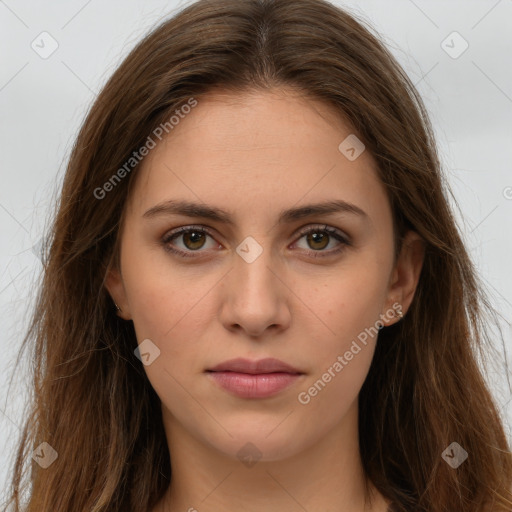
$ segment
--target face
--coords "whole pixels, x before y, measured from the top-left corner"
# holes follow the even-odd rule
[[[393,304],[400,302],[404,315],[412,298],[421,262],[417,252],[405,251],[394,260],[392,215],[386,193],[378,178],[374,158],[350,138],[339,148],[341,143],[356,133],[325,105],[284,89],[233,95],[217,91],[203,97],[142,162],[126,213],[121,236],[120,268],[109,273],[106,287],[122,310],[120,316],[134,323],[137,339],[148,363],[144,367],[149,380],[162,402],[164,418],[172,430],[189,432],[196,440],[233,458],[248,441],[256,445],[264,460],[274,460],[303,451],[328,434],[339,430],[357,403],[357,397],[368,372],[377,339],[376,326],[395,323]],[[228,366],[230,371],[209,371],[218,364],[240,357],[253,362],[268,358],[277,359],[293,368]]]

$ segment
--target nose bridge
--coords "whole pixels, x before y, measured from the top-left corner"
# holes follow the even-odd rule
[[[272,249],[267,240],[261,240],[261,243],[251,236],[247,236],[236,248],[237,257],[235,258],[234,279],[236,288],[243,291],[246,297],[253,297],[257,299],[261,294],[265,295],[267,300],[271,299],[273,294],[276,293],[275,284],[276,279],[274,274],[276,270],[270,271],[276,264],[272,257]]]
[[[282,327],[289,322],[289,312],[286,307],[286,288],[276,276],[279,264],[273,256],[271,247],[264,246],[265,242],[260,243],[254,237],[247,237],[237,246],[233,269],[226,278],[224,303],[221,318],[227,329],[237,325],[253,336],[260,334],[269,326],[278,326]]]

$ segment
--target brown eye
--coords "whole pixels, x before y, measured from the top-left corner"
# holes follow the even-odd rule
[[[182,227],[167,234],[161,240],[163,246],[165,250],[185,257],[206,252],[206,249],[218,247],[212,235],[205,228],[201,227],[187,226],[189,227]],[[211,239],[211,243],[210,247],[207,246],[208,240],[209,237]]]
[[[299,240],[305,239],[307,247],[301,247],[313,257],[331,256],[340,252],[351,245],[349,238],[340,231],[334,228],[325,225],[323,226],[319,226],[307,228],[301,231]],[[331,242],[335,245],[331,249],[325,250],[331,243]]]
[[[191,231],[182,234],[183,242],[187,249],[194,250],[200,249],[204,245],[205,241],[206,234],[198,231]]]
[[[165,250],[183,257],[198,257],[209,248],[217,249],[221,248],[209,231],[201,226],[185,226],[177,229],[165,235],[161,240],[161,242]],[[313,257],[331,256],[340,252],[351,245],[349,238],[337,229],[327,226],[318,226],[312,228],[304,229],[300,234],[299,240],[305,239],[307,247],[299,247],[308,253]],[[332,248],[325,250],[331,243],[335,244]],[[208,238],[211,238],[211,244],[208,248]]]
[[[321,232],[313,231],[306,235],[307,242],[312,249],[319,250],[324,249],[328,245],[329,241],[329,235]]]

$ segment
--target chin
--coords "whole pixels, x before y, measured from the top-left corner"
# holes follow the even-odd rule
[[[227,434],[214,438],[205,439],[205,442],[213,448],[229,458],[238,460],[246,463],[249,468],[256,462],[267,462],[283,460],[292,456],[303,450],[308,443],[303,440],[297,438],[297,432],[290,430],[290,424],[286,428],[282,425],[278,425],[283,418],[280,418],[271,429],[267,420],[263,428],[248,428],[247,424],[245,428],[241,428],[237,431],[232,427],[226,426],[227,430],[234,436],[232,438]]]

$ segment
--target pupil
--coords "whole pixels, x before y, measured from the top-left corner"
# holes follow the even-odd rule
[[[313,239],[313,243],[319,243],[321,244],[323,240],[327,241],[327,237],[325,234],[316,232],[317,233],[313,233],[310,235]],[[320,247],[316,247],[317,249],[320,248],[320,249],[325,247],[326,245],[326,243],[325,243]]]
[[[203,235],[203,233],[199,232],[190,232],[187,234],[185,234],[185,239],[191,239],[191,241],[192,245],[198,243]],[[191,247],[194,248],[199,248],[197,247]],[[199,245],[199,246],[200,247],[202,244]]]

